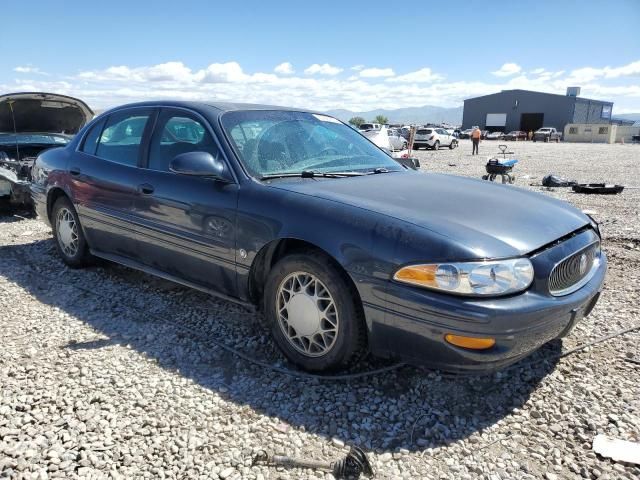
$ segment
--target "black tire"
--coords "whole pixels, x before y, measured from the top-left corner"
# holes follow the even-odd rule
[[[452,140],[450,146],[448,147],[452,150],[457,147],[457,142],[456,140]]]
[[[343,369],[356,362],[365,351],[366,341],[366,329],[361,306],[356,301],[357,293],[349,282],[327,257],[316,251],[310,250],[285,256],[272,268],[267,279],[264,292],[264,315],[276,344],[290,361],[305,370],[314,372],[321,371],[333,371]],[[338,320],[337,332],[331,345],[326,353],[316,356],[310,356],[300,351],[284,332],[285,326],[279,321],[279,293],[281,285],[295,273],[304,273],[312,275],[320,281],[332,297]]]
[[[433,150],[439,150],[440,144],[440,143],[437,139],[435,143],[434,142]]]
[[[51,222],[56,249],[65,264],[72,268],[81,268],[90,264],[92,258],[76,211],[71,202],[68,198],[63,196],[57,199],[52,209],[51,218]],[[72,254],[65,249],[61,234],[59,230],[59,216],[66,212],[71,215],[76,226],[76,233],[77,246]]]

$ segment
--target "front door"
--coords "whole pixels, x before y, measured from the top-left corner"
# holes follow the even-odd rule
[[[164,108],[160,113],[150,142],[146,167],[143,171],[139,194],[134,205],[136,215],[140,220],[140,261],[150,268],[186,282],[231,295],[236,293],[235,245],[236,233],[235,229],[238,188],[237,183],[227,183],[207,178],[175,174],[169,168],[172,159],[179,154],[194,151],[205,151],[221,159],[221,154],[205,120],[194,113],[184,109]]]

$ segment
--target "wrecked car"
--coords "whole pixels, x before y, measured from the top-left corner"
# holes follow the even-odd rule
[[[27,92],[0,95],[0,199],[9,201],[10,205],[28,207],[32,204],[29,188],[32,166],[38,154],[47,149],[67,145],[73,137],[93,116],[92,110],[81,100],[63,95],[47,93]]]
[[[124,105],[98,116],[65,147],[40,153],[33,170],[32,192],[39,216],[51,224],[57,252],[67,265],[81,268],[97,256],[249,306],[257,306],[277,345],[292,362],[312,372],[347,368],[366,352],[448,370],[487,371],[511,364],[551,340],[565,336],[596,304],[604,281],[607,263],[597,223],[573,206],[543,194],[469,178],[421,172],[401,166],[361,134],[335,118],[320,113],[260,105],[166,101]]]

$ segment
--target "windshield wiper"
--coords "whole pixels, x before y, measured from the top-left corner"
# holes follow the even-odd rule
[[[338,172],[320,172],[309,170],[304,170],[300,172],[285,172],[269,174],[260,177],[260,180],[265,180],[279,178],[295,177],[306,178],[315,178],[319,177],[324,178],[338,178],[367,175],[365,173],[352,171]]]
[[[364,174],[369,175],[386,173],[392,173],[397,171],[399,170],[390,170],[384,167],[379,167],[367,172]]]

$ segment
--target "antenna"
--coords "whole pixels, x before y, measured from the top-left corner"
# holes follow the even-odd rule
[[[18,140],[17,131],[13,106],[14,101],[9,99],[8,104],[11,111],[12,119],[14,130],[15,143],[17,155],[16,161],[20,161],[19,141]]]

